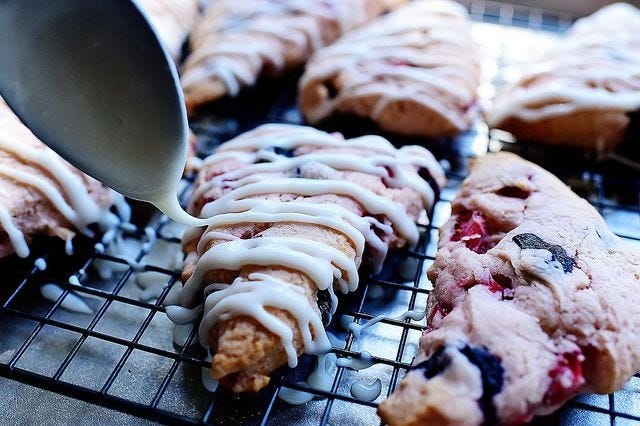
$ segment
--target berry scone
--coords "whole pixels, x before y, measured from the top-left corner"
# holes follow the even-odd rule
[[[183,45],[189,33],[197,20],[199,12],[199,0],[138,0],[138,2],[149,16],[157,31],[160,38],[176,62],[180,59]]]
[[[532,65],[520,80],[504,88],[497,96],[487,118],[489,126],[510,132],[519,139],[554,144],[571,145],[603,153],[611,152],[623,139],[631,121],[629,114],[640,109],[640,43],[637,35],[640,31],[640,11],[629,4],[618,3],[603,8],[594,14],[576,22],[565,37],[537,65]]]
[[[299,104],[307,121],[317,123],[335,114],[353,114],[373,120],[383,129],[396,133],[434,138],[454,135],[468,128],[477,110],[477,88],[479,83],[480,65],[477,48],[470,35],[470,24],[465,7],[450,1],[421,1],[413,2],[387,15],[381,17],[366,26],[345,35],[334,44],[316,52],[309,61],[299,87]]]
[[[218,0],[211,3],[190,37],[191,51],[182,70],[182,82],[188,111],[191,115],[197,107],[225,96],[236,96],[243,87],[253,86],[260,75],[277,76],[288,70],[302,66],[314,51],[332,42],[342,34],[401,4],[406,0],[242,0]]]
[[[424,210],[432,206],[438,190],[444,183],[444,172],[430,153],[422,147],[410,146],[397,149],[381,137],[369,136],[349,140],[307,127],[271,124],[259,127],[224,144],[206,160],[195,183],[195,190],[189,208],[192,214],[211,218],[211,225],[185,233],[183,244],[186,259],[182,277],[184,284],[174,306],[167,306],[167,314],[176,323],[199,322],[200,342],[213,353],[212,376],[234,392],[257,391],[269,382],[268,374],[285,363],[294,368],[299,354],[325,352],[331,348],[324,327],[337,309],[337,294],[355,291],[358,286],[358,268],[364,260],[375,270],[379,270],[388,250],[415,244],[420,236],[415,221]]]
[[[89,236],[92,232],[88,225],[97,224],[104,229],[117,225],[119,221],[118,217],[110,211],[110,207],[115,204],[120,208],[121,215],[127,219],[128,209],[122,197],[95,180],[77,170],[38,140],[14,114],[5,102],[0,98],[0,198],[0,258],[16,253],[21,257],[27,257],[30,251],[29,244],[36,235],[46,235],[70,241],[78,231]]]
[[[640,367],[640,255],[610,231],[597,211],[547,171],[510,153],[496,153],[474,161],[469,175],[452,205],[452,218],[441,228],[438,254],[427,275],[435,285],[428,304],[428,327],[420,341],[420,351],[413,366],[392,396],[380,406],[380,416],[391,425],[454,424],[518,424],[551,412],[575,395],[586,392],[609,393],[623,385]]]

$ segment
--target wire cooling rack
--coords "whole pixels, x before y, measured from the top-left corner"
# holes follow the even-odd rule
[[[424,308],[431,286],[424,273],[435,257],[439,227],[450,215],[451,201],[465,175],[467,159],[491,150],[510,149],[534,160],[553,171],[596,206],[616,233],[630,242],[640,245],[640,180],[637,172],[614,163],[596,160],[579,152],[547,150],[510,143],[499,135],[490,135],[481,122],[472,130],[454,140],[430,141],[425,143],[448,168],[449,184],[441,190],[441,199],[420,226],[422,236],[416,250],[392,254],[379,276],[363,275],[358,292],[343,298],[330,330],[335,335],[333,353],[339,358],[359,358],[364,350],[371,354],[374,365],[358,372],[342,366],[330,371],[331,387],[326,391],[307,389],[301,383],[315,366],[316,357],[302,356],[296,369],[283,368],[274,373],[271,384],[256,395],[235,395],[220,388],[213,393],[205,391],[200,378],[207,365],[204,350],[192,345],[175,346],[162,303],[173,285],[179,285],[179,272],[162,262],[154,263],[154,253],[180,249],[179,229],[165,217],[151,212],[142,205],[134,206],[136,227],[127,226],[121,231],[128,240],[140,242],[132,256],[148,263],[141,273],[131,267],[127,259],[96,252],[93,241],[78,239],[73,256],[66,255],[62,243],[47,241],[35,243],[32,257],[25,260],[10,259],[0,264],[3,281],[0,291],[0,376],[10,379],[5,389],[17,381],[48,391],[38,395],[41,415],[61,409],[53,395],[57,393],[148,420],[174,424],[352,424],[379,425],[375,406],[392,392],[411,363],[424,322],[392,319],[408,310]],[[481,96],[490,97],[496,87],[517,76],[513,64],[523,63],[570,25],[573,17],[502,3],[466,1],[487,59]],[[202,157],[223,141],[264,122],[302,123],[294,102],[297,76],[293,74],[246,92],[240,99],[219,103],[192,126],[198,137],[198,153]],[[623,389],[612,395],[586,395],[573,400],[555,415],[537,420],[541,424],[621,424],[640,423],[640,378],[634,377]],[[372,130],[368,124],[352,117],[342,118],[325,124],[327,130],[342,130],[348,137]],[[351,385],[358,380],[368,384],[380,379],[382,392],[374,401],[364,401],[351,396]],[[317,397],[301,406],[290,405],[279,399],[285,389],[305,390]],[[363,332],[358,339],[346,329],[350,322],[363,323],[383,312],[387,318]],[[149,302],[148,288],[141,288],[137,280],[143,274],[152,274],[159,290]],[[62,290],[54,303],[40,297],[41,286],[53,282]],[[119,267],[111,280],[100,279],[92,267],[97,263]],[[75,296],[81,297],[90,309],[81,315],[63,308]],[[188,196],[191,179],[184,180],[182,199]],[[48,266],[44,271],[37,267],[36,258],[44,258]],[[69,283],[69,276],[77,276],[81,285]],[[8,413],[9,408],[0,399],[0,411]],[[390,137],[394,143],[416,141]],[[193,330],[186,340],[196,341]]]

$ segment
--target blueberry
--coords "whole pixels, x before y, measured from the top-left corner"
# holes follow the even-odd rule
[[[571,273],[575,264],[575,260],[567,254],[565,250],[560,246],[551,244],[546,242],[536,235],[531,233],[522,233],[524,234],[519,234],[513,237],[513,241],[522,249],[539,249],[548,250],[552,255],[552,260],[558,261],[561,265],[565,273]]]
[[[493,403],[493,397],[501,391],[504,384],[504,369],[498,359],[484,346],[478,346],[474,347],[466,345],[459,351],[473,364],[480,370],[482,379],[483,389],[483,393],[481,398],[478,403],[484,414],[485,420],[485,424],[495,424],[497,419],[496,413],[496,409]]]
[[[493,397],[502,390],[504,383],[504,370],[499,359],[492,355],[486,347],[482,346],[472,346],[466,345],[461,348],[454,348],[463,355],[474,365],[480,370],[482,382],[483,392],[478,404],[482,410],[485,418],[485,424],[495,424],[497,419],[496,409],[493,403]],[[426,379],[430,379],[440,374],[448,368],[451,363],[451,359],[445,350],[446,346],[441,346],[426,360],[418,364],[411,367],[411,370],[422,370]]]
[[[426,360],[416,365],[412,366],[410,370],[423,370],[423,373],[426,378],[429,379],[436,376],[441,373],[450,365],[451,361],[450,357],[445,353],[445,347],[441,346]]]
[[[287,149],[279,147],[273,147],[273,152],[279,155],[290,158],[294,157],[294,150],[292,149]]]

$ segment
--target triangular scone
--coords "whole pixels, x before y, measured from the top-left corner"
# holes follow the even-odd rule
[[[611,232],[597,210],[547,171],[512,154],[498,153],[474,160],[470,172],[452,206],[452,218],[441,228],[438,254],[428,273],[435,286],[429,300],[428,327],[420,341],[420,351],[412,368],[391,397],[380,406],[380,415],[389,425],[462,424],[522,424],[539,415],[548,414],[577,394],[587,392],[609,393],[621,387],[640,367],[640,254]]]
[[[337,294],[355,291],[358,285],[358,267],[364,261],[379,269],[388,249],[417,243],[418,233],[415,221],[424,210],[432,206],[439,187],[444,184],[443,171],[430,153],[422,147],[410,146],[397,149],[381,137],[369,136],[348,140],[307,127],[284,125],[264,125],[224,144],[206,160],[196,182],[190,209],[193,214],[213,218],[214,224],[185,233],[183,244],[186,259],[183,275],[184,286],[176,305],[167,307],[168,316],[177,323],[200,321],[200,342],[213,352],[212,375],[234,391],[257,391],[269,382],[268,374],[285,363],[295,367],[298,354],[324,352],[330,348],[324,327],[336,308]]]
[[[373,21],[364,27],[347,34],[331,45],[316,52],[309,61],[300,83],[300,107],[306,119],[313,124],[339,113],[355,114],[371,119],[384,129],[396,133],[434,138],[454,135],[469,128],[477,112],[477,93],[480,71],[478,48],[471,38],[471,27],[465,7],[448,0],[432,1],[415,1]]]
[[[194,25],[198,17],[199,11],[199,0],[138,0],[138,2],[148,14],[151,21],[155,27],[161,40],[165,45],[169,52],[176,61],[180,59],[183,44]]]
[[[38,140],[20,121],[0,97],[0,258],[16,253],[23,258],[29,255],[28,243],[38,234],[58,237],[67,240],[71,239],[78,231],[91,235],[88,225],[96,223],[105,228],[116,225],[120,221],[110,210],[110,206],[119,203],[126,217],[128,209],[123,198],[100,183],[74,168]]]
[[[401,4],[407,0],[290,0],[285,2],[276,0],[217,0],[209,6],[190,37],[191,51],[182,70],[182,82],[188,111],[192,114],[197,107],[227,95],[236,96],[243,87],[253,86],[260,75],[276,76],[287,70],[302,66],[314,51],[332,42],[342,34],[369,21],[376,16]]]
[[[603,8],[591,16],[578,20],[563,39],[537,63],[528,65],[522,77],[499,92],[487,116],[488,123],[491,127],[506,130],[521,140],[576,146],[603,153],[613,150],[622,141],[631,122],[630,113],[636,113],[640,108],[640,44],[637,37],[640,32],[640,10],[627,3],[617,3]]]

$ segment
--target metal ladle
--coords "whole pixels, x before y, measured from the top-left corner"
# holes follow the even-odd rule
[[[127,196],[157,204],[162,194],[173,193],[173,207],[179,207],[175,193],[186,161],[188,138],[188,126],[182,94],[175,65],[170,55],[163,47],[141,8],[132,0],[0,0],[0,94],[19,117],[37,137],[76,167]],[[181,211],[182,222],[195,219]]]

